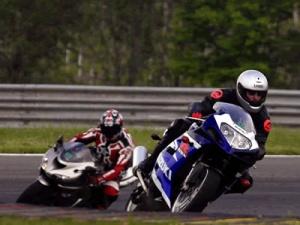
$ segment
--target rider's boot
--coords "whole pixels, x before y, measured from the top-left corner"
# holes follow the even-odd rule
[[[242,176],[238,178],[234,185],[232,186],[230,190],[225,193],[243,193],[247,191],[248,189],[252,187],[253,183],[253,179],[247,170]]]
[[[96,208],[100,210],[104,210],[108,208],[111,204],[117,200],[119,193],[116,189],[112,188],[111,186],[101,185],[101,186],[94,188],[93,193],[93,200],[92,198],[93,203],[92,203],[94,208]]]

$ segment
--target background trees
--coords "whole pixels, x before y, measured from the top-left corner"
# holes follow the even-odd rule
[[[293,86],[283,77],[289,77],[290,80],[297,80],[299,76],[298,66],[293,62],[297,54],[299,54],[299,24],[292,23],[293,15],[293,8],[296,4],[292,1],[245,1],[241,2],[236,0],[224,1],[196,0],[184,1],[178,8],[176,19],[180,19],[174,27],[174,48],[172,70],[176,73],[186,77],[188,75],[188,84],[192,81],[205,85],[216,85],[232,83],[237,74],[246,69],[251,68],[259,69],[268,75],[272,84],[276,85],[280,88],[288,88]]]
[[[187,0],[183,1],[159,0],[89,0],[85,1],[57,0],[1,0],[0,5],[0,83],[68,83],[104,85],[187,86],[229,86],[233,84],[236,77],[242,70],[250,68],[260,69],[267,74],[273,88],[300,88],[300,73],[298,63],[300,48],[299,6],[296,0],[281,1],[277,0],[270,1],[202,0]]]
[[[13,83],[26,83],[35,82],[40,83],[57,81],[62,82],[69,79],[65,76],[56,76],[55,74],[63,62],[66,43],[70,42],[74,38],[73,34],[80,30],[80,24],[77,19],[83,16],[81,9],[81,2],[76,2],[55,0],[51,1],[43,0],[0,0],[0,78],[2,82]]]

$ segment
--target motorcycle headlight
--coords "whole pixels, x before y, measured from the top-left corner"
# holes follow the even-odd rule
[[[243,135],[238,132],[230,126],[228,124],[222,123],[220,127],[222,133],[228,142],[232,147],[236,149],[243,150],[249,149],[251,148],[251,144],[250,140]]]

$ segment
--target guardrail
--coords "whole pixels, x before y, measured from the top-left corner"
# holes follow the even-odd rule
[[[83,124],[92,126],[96,124],[102,112],[109,108],[116,108],[124,115],[126,124],[134,125],[153,126],[166,126],[176,118],[182,117],[186,115],[188,106],[192,101],[199,101],[213,89],[211,88],[178,88],[144,87],[126,87],[104,86],[61,85],[5,84],[0,85],[0,127],[9,127],[38,126],[42,124],[59,125],[81,125]],[[267,105],[274,125],[300,126],[300,90],[270,90],[267,102]]]

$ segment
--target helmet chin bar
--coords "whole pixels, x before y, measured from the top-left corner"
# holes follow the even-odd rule
[[[111,126],[112,127],[106,126],[103,124],[101,124],[100,127],[103,134],[109,139],[113,139],[113,138],[118,136],[120,133],[122,129],[121,126],[117,125]]]
[[[116,134],[112,135],[114,136],[107,137],[107,136],[105,137],[111,141],[117,140],[120,135],[121,132],[120,132]]]

